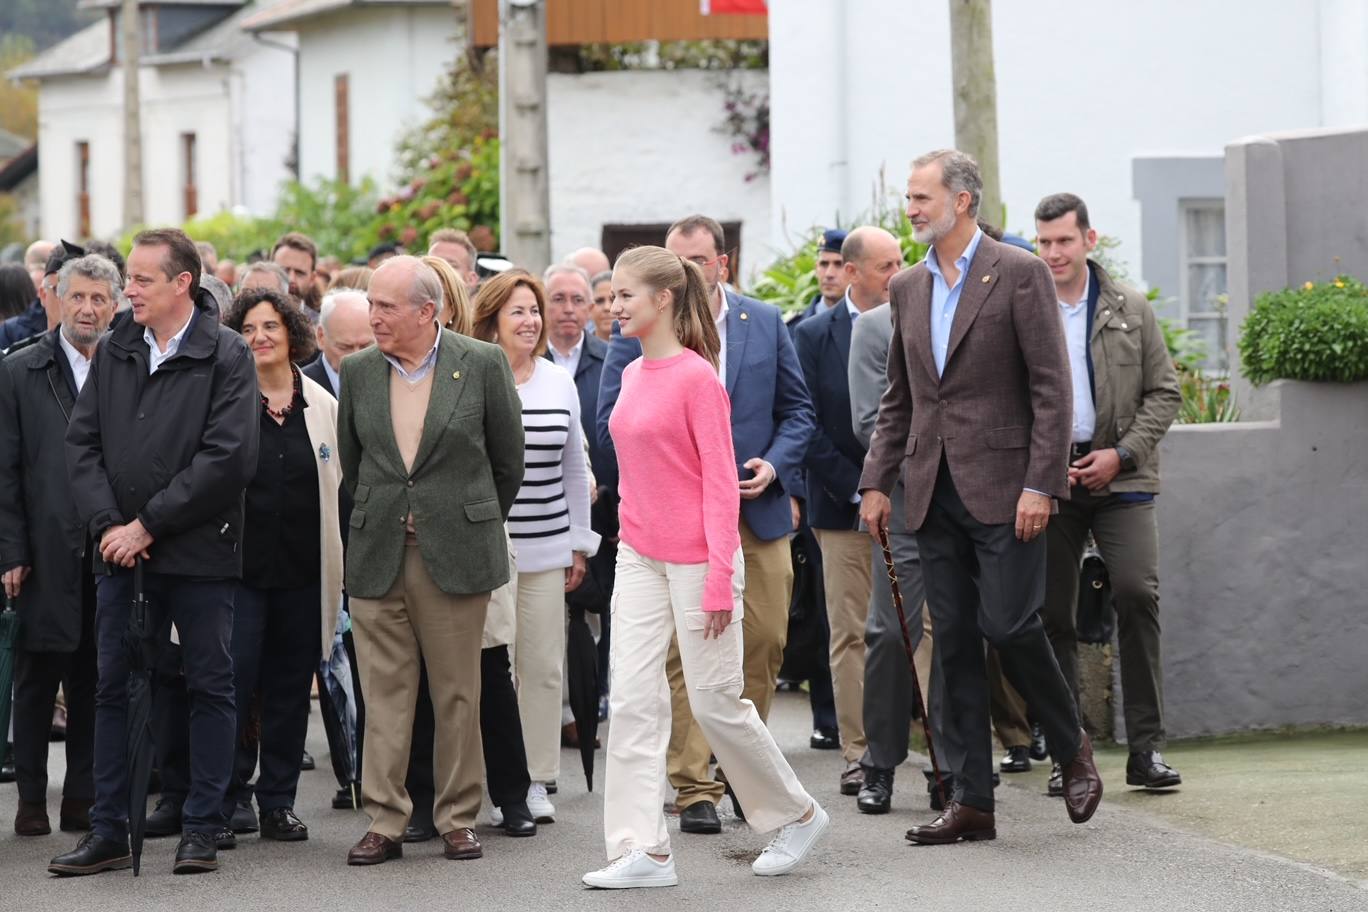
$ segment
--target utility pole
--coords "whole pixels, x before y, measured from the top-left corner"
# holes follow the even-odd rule
[[[992,36],[992,0],[949,0],[952,55],[953,104],[956,148],[975,157],[980,166],[984,186],[980,207],[980,215],[997,227],[1003,227],[1005,214],[1002,203],[999,168],[995,75]]]
[[[500,20],[498,57],[501,152],[500,159],[501,246],[506,258],[538,275],[550,264],[548,149],[546,100],[547,52],[545,0],[499,0]]]
[[[122,0],[121,12],[124,91],[124,184],[123,219],[126,229],[144,224],[143,204],[140,117],[139,65],[140,51],[140,18],[137,0]]]

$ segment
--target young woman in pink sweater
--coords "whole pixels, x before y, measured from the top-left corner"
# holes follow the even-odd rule
[[[717,374],[719,340],[700,269],[661,247],[639,247],[622,254],[613,273],[613,313],[625,337],[640,339],[644,356],[628,365],[609,425],[620,468],[620,544],[612,606],[610,728],[607,749],[605,833],[609,866],[583,876],[586,885],[602,888],[673,886],[678,882],[663,813],[665,770],[671,715],[665,660],[672,638],[677,634],[690,706],[754,829],[779,831],[752,867],[759,876],[786,874],[799,864],[830,822],[826,813],[804,789],[750,702],[742,700],[741,590],[744,571],[740,549],[738,474],[731,437],[730,403]]]

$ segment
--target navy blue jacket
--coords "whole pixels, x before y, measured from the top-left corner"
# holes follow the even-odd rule
[[[40,301],[35,301],[29,309],[0,323],[0,352],[18,342],[46,332],[48,328],[46,313]]]
[[[602,376],[609,349],[608,344],[586,331],[574,377],[580,403],[582,430],[589,445],[590,462],[597,484],[615,492],[617,485],[617,467],[615,455],[610,442],[606,447],[597,432],[598,406]],[[549,360],[554,360],[549,350],[545,356]]]
[[[804,377],[811,393],[816,417],[816,432],[811,435],[805,453],[808,520],[813,529],[856,530],[859,505],[850,501],[857,491],[866,450],[853,432],[848,379],[848,364],[852,325],[851,315],[844,300],[835,306],[802,321],[795,332],[795,342]]]
[[[739,480],[754,476],[741,466],[755,456],[773,465],[777,478],[758,499],[741,501],[741,516],[760,540],[773,541],[787,535],[792,529],[792,515],[787,496],[802,494],[802,460],[814,428],[812,405],[793,344],[778,308],[726,289],[728,310],[725,386],[730,397],[732,434]],[[622,372],[628,364],[642,355],[639,341],[622,337],[615,323],[602,373],[597,409],[598,441],[601,447],[612,450],[609,420],[620,391]]]

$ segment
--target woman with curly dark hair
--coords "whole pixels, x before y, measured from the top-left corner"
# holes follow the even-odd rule
[[[296,304],[275,290],[256,288],[241,291],[224,317],[224,325],[241,333],[254,355],[261,398],[259,455],[256,474],[246,491],[242,578],[236,596],[232,641],[239,742],[247,726],[254,692],[260,699],[260,769],[255,788],[262,838],[284,841],[307,840],[309,831],[293,811],[308,722],[310,691],[323,643],[332,644],[342,587],[342,550],[337,501],[341,478],[336,439],[336,403],[330,392],[303,375],[297,364],[313,356],[315,346],[311,324]],[[237,768],[225,799],[225,820],[241,805],[250,805],[252,792],[246,785],[252,771]]]

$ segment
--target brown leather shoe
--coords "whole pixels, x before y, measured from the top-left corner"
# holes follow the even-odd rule
[[[94,801],[90,799],[71,799],[63,798],[60,807],[60,829],[65,832],[76,832],[89,831],[91,827],[89,813]]]
[[[18,836],[40,836],[50,834],[51,829],[45,803],[19,800],[13,828]]]
[[[1103,783],[1094,761],[1091,742],[1086,732],[1080,731],[1080,747],[1073,760],[1062,767],[1065,804],[1070,818],[1076,824],[1084,823],[1092,817],[1103,795]]]
[[[357,844],[348,852],[347,861],[348,865],[378,865],[390,860],[402,857],[402,843],[373,832],[367,832]]]
[[[864,783],[865,778],[863,769],[858,762],[848,764],[840,779],[840,794],[848,796],[857,796]]]
[[[444,843],[444,856],[449,859],[456,860],[466,860],[482,858],[482,846],[472,828],[459,828],[441,835]]]
[[[907,831],[906,838],[914,844],[929,845],[952,844],[959,841],[985,841],[996,839],[995,815],[951,800],[946,809],[930,825],[916,826]]]

